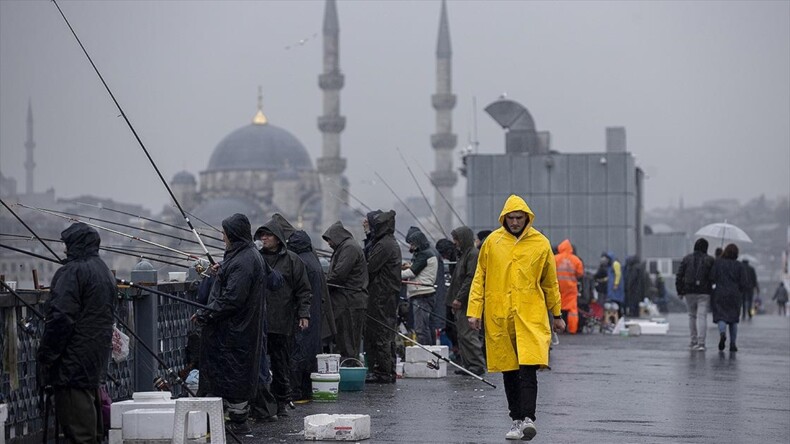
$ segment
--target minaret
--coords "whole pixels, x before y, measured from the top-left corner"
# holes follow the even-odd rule
[[[33,180],[35,163],[33,159],[33,151],[36,145],[33,139],[33,122],[32,105],[30,99],[29,100],[27,115],[27,136],[25,144],[26,152],[26,160],[24,165],[26,172],[26,182],[25,193],[29,195],[34,192]]]
[[[339,66],[339,25],[336,4],[336,0],[326,0],[323,28],[324,51],[323,62],[323,72],[319,77],[319,85],[323,93],[323,115],[318,118],[318,125],[323,137],[322,157],[317,160],[317,169],[321,177],[322,201],[322,223],[321,230],[328,228],[331,224],[340,219],[341,175],[346,167],[346,160],[340,156],[340,134],[345,126],[345,117],[340,115],[340,91],[344,83],[344,77],[341,73]]]
[[[432,97],[432,104],[436,112],[436,133],[431,136],[431,144],[435,151],[435,169],[431,174],[431,178],[436,188],[434,202],[439,222],[444,229],[448,231],[454,229],[451,209],[441,196],[440,192],[448,201],[453,202],[453,188],[457,181],[457,175],[453,168],[453,151],[457,142],[457,136],[452,133],[452,110],[456,103],[456,97],[452,92],[452,55],[447,14],[446,2],[442,0],[436,56],[437,60],[436,71],[436,93]]]

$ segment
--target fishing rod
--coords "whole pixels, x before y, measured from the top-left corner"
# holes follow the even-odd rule
[[[352,206],[347,202],[330,192],[329,194],[333,197],[364,218],[367,218],[367,214],[364,213],[358,209]],[[404,246],[409,247],[409,244],[405,240],[406,236],[402,232],[396,228],[393,230],[402,237],[405,239],[401,240],[396,237],[396,241]],[[368,210],[373,211],[363,203],[358,200],[363,206],[365,206]]]
[[[53,2],[88,60],[110,96],[135,138],[169,194],[171,198],[180,211],[182,216],[202,248],[204,253],[212,266],[216,264],[212,256],[206,247],[197,231],[194,227],[162,174],[128,118],[95,64],[60,7],[56,0],[53,0]]]
[[[417,224],[423,229],[425,235],[429,236],[435,244],[436,240],[420,221],[419,219],[411,210],[405,203],[397,194],[394,190],[379,173],[374,171],[374,173],[404,207],[407,211],[414,219]]]
[[[471,376],[493,388],[496,388],[496,386],[482,377],[457,364],[451,360],[442,356],[396,330],[366,313],[366,316],[388,330],[396,334],[405,340],[410,342],[436,357],[437,361],[428,363],[429,368],[435,369],[439,368],[438,360],[442,360],[452,365]]]
[[[198,221],[202,223],[207,227],[212,229],[217,232],[222,233],[224,231],[207,222],[201,218],[194,214],[190,212],[185,210],[186,214],[194,218]]]
[[[108,252],[147,260],[148,261],[152,261],[181,268],[190,268],[190,265],[179,264],[161,259],[149,257],[131,252],[127,252],[113,249],[109,247],[99,247],[104,251]]]
[[[131,229],[166,237],[180,241],[187,242],[194,244],[198,244],[197,241],[158,231],[118,222],[75,213],[43,208],[39,208],[27,206],[21,203],[16,204],[28,209],[39,210],[44,210],[61,215],[77,217],[81,218]],[[217,249],[224,249],[218,246],[206,244],[210,247]]]
[[[110,208],[100,205],[94,205],[75,201],[76,204],[90,207],[115,213],[137,218],[143,220],[148,221],[172,228],[182,231],[189,232],[191,231],[186,228],[155,219],[140,215],[136,215],[132,213]],[[204,233],[200,233],[204,237],[221,242],[225,241],[221,238],[211,236]],[[189,240],[192,242],[197,242]]]
[[[345,187],[337,181],[327,177],[328,180],[333,183],[339,187],[341,191],[345,192],[350,197],[353,199],[361,205],[369,212],[373,211],[372,209],[359,199],[350,192],[347,187]]]
[[[448,319],[423,307],[417,304],[413,304],[413,306],[421,310],[426,312],[435,317],[443,321],[449,325],[450,324],[455,324],[455,322]],[[399,300],[405,302],[408,300],[402,299]]]
[[[435,183],[432,177],[423,169],[419,163],[417,163],[418,167],[428,179],[431,184],[438,193],[443,200],[445,202],[462,225],[466,226],[463,220],[460,216],[456,211],[453,206],[445,196],[440,189]]]
[[[417,187],[420,193],[424,200],[434,217],[436,222],[435,226],[439,228],[440,232],[445,235],[447,233],[442,226],[440,221],[433,207],[430,203],[423,190],[421,186],[417,180],[412,170],[403,155],[399,147],[395,148]]]
[[[39,319],[44,320],[44,317],[42,313],[38,311],[35,307],[27,302],[13,289],[3,280],[0,280],[0,285],[7,291],[11,294],[19,301],[29,310],[39,318]]]
[[[46,249],[50,251],[50,252],[58,261],[62,262],[62,259],[31,229],[6,203],[0,198],[0,203],[27,229],[31,234],[43,244]]]
[[[202,260],[199,256],[181,251],[161,244],[128,234],[92,223],[83,221],[75,217],[62,215],[43,209],[28,207],[22,204],[18,204],[18,205],[47,214],[48,214],[74,222],[80,222],[92,227],[135,240],[151,245],[188,257],[189,259]],[[201,246],[206,247],[201,242]]]

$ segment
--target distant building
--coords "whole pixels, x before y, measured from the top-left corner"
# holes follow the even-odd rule
[[[464,160],[467,179],[467,201],[468,223],[474,231],[499,227],[497,218],[508,195],[515,194],[522,196],[536,215],[534,226],[555,245],[567,237],[574,244],[576,252],[588,267],[595,267],[602,252],[611,250],[622,260],[628,256],[642,253],[643,172],[636,166],[634,157],[626,149],[624,128],[607,128],[606,151],[589,153],[560,153],[550,149],[550,133],[537,130],[534,120],[528,110],[517,102],[502,98],[485,109],[506,131],[505,154],[469,154]]]

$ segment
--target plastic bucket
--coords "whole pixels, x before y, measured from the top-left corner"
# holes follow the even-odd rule
[[[340,391],[361,391],[364,387],[367,371],[367,367],[363,366],[362,362],[356,359],[350,358],[342,361],[339,369],[340,375],[340,382],[339,387]],[[355,361],[360,364],[360,367],[344,367],[343,364],[348,361]]]
[[[333,402],[338,400],[339,385],[341,378],[340,374],[336,373],[332,374],[318,373],[311,373],[312,393],[312,400],[318,402]]]
[[[317,372],[325,374],[336,374],[339,372],[340,362],[340,354],[316,354],[317,364]]]

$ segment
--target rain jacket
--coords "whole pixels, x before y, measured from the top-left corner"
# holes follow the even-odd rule
[[[265,315],[265,288],[266,276],[264,261],[252,242],[250,222],[245,215],[236,213],[222,222],[222,227],[230,242],[210,293],[207,309],[199,309],[195,315],[205,324],[202,331],[200,361],[201,369],[199,392],[232,399],[250,399],[256,394],[261,351],[262,321]]]
[[[373,298],[392,297],[394,305],[397,301],[401,286],[401,263],[402,259],[400,247],[394,237],[396,211],[391,210],[386,212],[379,212],[374,215],[370,223],[371,231],[374,235],[369,244],[367,255],[367,264],[369,280],[368,293]],[[382,319],[388,319],[395,316],[395,312],[386,314]]]
[[[565,239],[558,246],[558,253],[555,257],[557,276],[562,302],[561,306],[562,310],[573,311],[577,311],[578,285],[578,281],[584,274],[584,270],[582,262],[574,253],[573,246],[569,240]]]
[[[520,365],[537,365],[547,368],[551,331],[549,320],[549,311],[557,318],[561,313],[560,296],[553,253],[549,241],[533,227],[535,216],[523,199],[511,194],[498,218],[502,226],[489,235],[481,248],[469,298],[467,317],[484,318],[487,364],[489,372],[516,371]],[[518,239],[504,227],[505,215],[514,211],[525,211],[530,219],[521,235]]]
[[[711,305],[713,317],[713,322],[724,321],[728,323],[737,323],[739,320],[742,301],[742,295],[748,290],[748,278],[745,270],[743,264],[734,259],[720,258],[715,259],[710,272],[710,279],[715,285],[711,299]]]
[[[417,296],[435,293],[436,289],[434,286],[437,280],[439,269],[438,253],[434,252],[425,234],[415,227],[410,227],[407,233],[406,242],[417,246],[416,250],[413,255],[410,269],[402,270],[401,278],[420,284],[407,284],[407,297],[410,298]]]
[[[609,260],[609,265],[607,271],[608,275],[607,282],[607,299],[623,304],[625,300],[624,284],[623,280],[621,264],[612,251],[605,254]]]
[[[284,279],[284,284],[280,289],[270,292],[267,299],[267,317],[268,333],[292,336],[298,323],[298,319],[305,318],[310,319],[311,315],[310,309],[312,294],[312,290],[304,264],[297,254],[287,249],[286,239],[280,224],[272,219],[256,230],[255,237],[259,239],[261,231],[268,230],[281,242],[277,252],[271,253],[264,250],[260,251],[267,264],[282,275]]]
[[[678,295],[693,294],[705,294],[710,295],[712,292],[712,283],[709,278],[714,259],[707,254],[708,243],[703,239],[698,239],[695,243],[693,253],[687,255],[683,258],[676,274],[676,288]]]
[[[474,246],[474,232],[468,227],[462,226],[455,229],[451,232],[451,236],[459,241],[459,255],[454,268],[451,283],[448,292],[448,298],[462,302],[462,310],[466,308],[468,302],[470,290],[477,266],[479,250]]]
[[[368,274],[367,265],[362,248],[356,244],[352,235],[338,220],[326,230],[322,237],[326,240],[332,240],[335,246],[330,263],[330,267],[327,277],[327,283],[336,285],[340,287],[329,286],[333,306],[336,315],[347,309],[367,309],[368,291]]]
[[[51,283],[51,295],[45,311],[45,326],[37,353],[39,372],[45,380],[39,384],[73,388],[96,389],[106,373],[110,355],[113,324],[113,314],[117,292],[115,279],[106,265],[98,255],[100,239],[97,231],[82,223],[75,223],[61,233],[61,239],[65,242],[67,258],[55,274]]]

